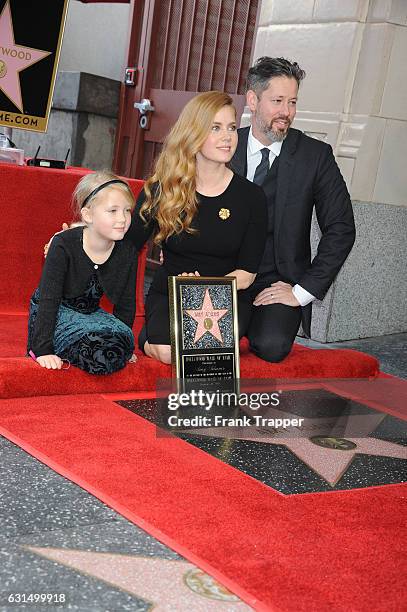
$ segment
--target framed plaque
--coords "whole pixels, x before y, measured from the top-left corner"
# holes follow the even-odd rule
[[[173,375],[178,379],[186,379],[196,383],[235,380],[240,377],[238,322],[237,307],[237,286],[235,277],[204,277],[170,276],[168,280],[169,284],[170,321]]]
[[[0,126],[46,132],[62,41],[64,27],[69,0],[37,0],[29,2],[20,0],[0,0]]]

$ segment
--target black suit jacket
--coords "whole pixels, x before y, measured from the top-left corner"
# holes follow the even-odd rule
[[[355,229],[352,206],[349,194],[333,155],[332,148],[327,144],[307,136],[298,130],[290,128],[283,143],[279,159],[274,215],[274,238],[275,260],[278,272],[282,278],[299,285],[317,298],[322,299],[344,262],[351,249],[355,239]],[[250,127],[238,129],[238,146],[230,165],[236,173],[247,176],[247,143]],[[312,215],[314,207],[322,234],[317,253],[311,264],[310,232]],[[303,308],[303,327],[306,334],[310,335],[311,304]],[[262,186],[267,196],[271,193],[269,176],[267,176]]]

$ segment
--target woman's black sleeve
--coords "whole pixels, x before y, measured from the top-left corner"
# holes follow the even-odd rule
[[[151,220],[146,224],[144,220],[140,216],[140,210],[146,198],[146,195],[143,188],[138,197],[135,208],[133,212],[130,226],[128,231],[126,234],[125,239],[130,241],[135,246],[138,252],[143,247],[147,240],[151,237],[156,225],[155,221]]]

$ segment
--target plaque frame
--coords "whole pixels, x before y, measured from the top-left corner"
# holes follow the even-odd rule
[[[199,382],[199,378],[185,376],[185,357],[198,356],[205,356],[232,355],[232,379],[240,379],[240,363],[238,317],[237,282],[236,277],[184,276],[168,276],[171,347],[172,365],[172,374],[174,378]],[[230,328],[233,334],[233,346],[209,348],[205,347],[193,349],[183,347],[183,325],[182,298],[181,294],[182,288],[187,286],[222,287],[229,287],[232,306],[232,322]],[[207,380],[213,380],[217,378],[224,380],[221,375],[212,377],[208,376]]]

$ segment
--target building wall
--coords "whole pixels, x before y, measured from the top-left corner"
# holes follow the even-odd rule
[[[87,167],[94,170],[111,168],[113,156],[119,103],[120,83],[115,80],[82,72],[72,71],[58,71],[47,133],[43,134],[31,131],[13,130],[13,139],[19,148],[23,149],[27,157],[33,157],[38,146],[41,146],[39,157],[63,160],[69,150],[68,165]]]
[[[69,4],[66,25],[60,59],[59,70],[64,71],[84,72],[117,80],[122,81],[127,57],[129,14],[130,4],[83,4],[76,0],[71,0]]]
[[[404,168],[407,152],[407,0],[263,0],[254,52],[254,60],[262,55],[281,56],[297,61],[308,74],[301,86],[296,126],[311,135],[327,141],[334,147],[338,163],[354,199],[403,206],[407,206],[407,173]]]

